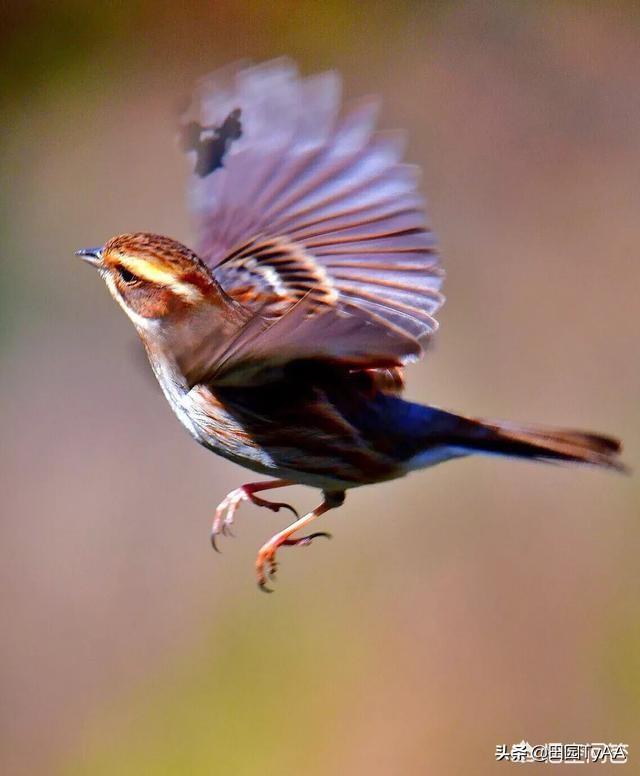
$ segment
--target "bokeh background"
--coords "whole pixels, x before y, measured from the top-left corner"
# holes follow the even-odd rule
[[[134,774],[494,774],[517,767],[494,761],[495,745],[519,742],[626,741],[636,770],[640,761],[640,487],[636,477],[495,460],[468,459],[350,495],[344,507],[323,519],[334,541],[283,554],[277,594],[263,597],[255,587],[252,564],[258,546],[282,525],[282,517],[245,507],[222,557],[211,552],[207,534],[214,506],[248,475],[194,445],[170,411],[140,355],[133,331],[96,276],[72,256],[73,250],[130,230],[155,230],[188,242],[193,238],[182,195],[187,166],[174,146],[176,108],[194,78],[231,60],[291,54],[306,73],[333,67],[343,72],[347,97],[376,91],[384,97],[383,126],[409,129],[408,158],[424,168],[424,186],[449,271],[442,328],[427,358],[409,372],[409,396],[468,413],[603,430],[624,437],[628,464],[638,466],[640,239],[640,13],[633,2],[348,2],[339,0],[87,3],[3,2],[0,29],[0,339],[1,487],[0,558],[0,771],[8,776]],[[301,507],[312,506],[317,494],[300,488],[292,497]]]

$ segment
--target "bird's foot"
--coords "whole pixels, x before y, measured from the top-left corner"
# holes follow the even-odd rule
[[[226,536],[234,536],[231,530],[234,520],[236,511],[242,502],[249,501],[260,507],[264,507],[276,512],[284,508],[290,510],[297,518],[299,513],[290,505],[283,502],[272,502],[254,495],[256,491],[273,487],[285,486],[285,482],[281,484],[269,483],[257,483],[244,485],[230,492],[217,507],[211,529],[211,542],[214,549],[219,552],[216,539],[221,535]]]
[[[284,546],[307,546],[311,544],[314,539],[320,537],[331,538],[331,534],[324,532],[318,532],[297,538],[292,538],[284,532],[276,535],[261,547],[256,558],[256,567],[257,581],[261,590],[270,594],[274,590],[266,585],[268,580],[275,581],[276,574],[278,567],[276,559],[276,553],[279,547]]]

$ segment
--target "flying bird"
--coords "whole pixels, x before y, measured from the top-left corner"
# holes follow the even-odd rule
[[[189,201],[198,227],[195,251],[165,236],[147,233],[121,234],[99,247],[76,252],[97,269],[115,300],[133,322],[169,404],[194,439],[213,452],[271,479],[245,484],[229,493],[216,510],[211,535],[215,549],[221,535],[229,533],[238,506],[245,501],[276,511],[288,508],[297,518],[263,545],[256,559],[257,582],[264,591],[275,574],[277,551],[284,546],[305,546],[324,532],[308,533],[309,527],[324,513],[341,505],[350,488],[399,478],[415,470],[475,453],[622,469],[619,440],[599,434],[475,419],[403,400],[404,368],[422,356],[423,345],[437,330],[436,313],[441,306],[443,274],[435,238],[428,225],[414,167],[404,164],[402,134],[377,131],[378,99],[364,99],[341,111],[341,81],[334,71],[302,79],[292,61],[280,59],[257,66],[233,66],[200,81],[181,123],[182,149],[190,156]],[[299,483],[322,490],[322,503],[301,518],[291,505],[262,498],[258,493]]]

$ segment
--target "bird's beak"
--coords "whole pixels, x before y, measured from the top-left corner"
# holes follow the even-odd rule
[[[93,248],[84,248],[76,251],[75,255],[80,257],[85,261],[93,266],[98,268],[102,266],[102,247],[97,247]]]

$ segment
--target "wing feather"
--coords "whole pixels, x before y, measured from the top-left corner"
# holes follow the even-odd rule
[[[199,227],[199,253],[227,294],[254,312],[257,322],[249,324],[225,354],[217,374],[241,372],[239,365],[260,359],[326,358],[373,368],[398,366],[421,353],[418,341],[436,331],[435,314],[445,299],[440,292],[443,277],[434,236],[426,224],[423,201],[417,190],[417,168],[401,162],[405,143],[404,133],[376,131],[379,100],[363,99],[340,117],[340,78],[332,72],[301,79],[293,62],[283,58],[257,67],[231,68],[201,81],[185,119],[185,147],[195,155],[194,173],[190,179],[190,198]]]

